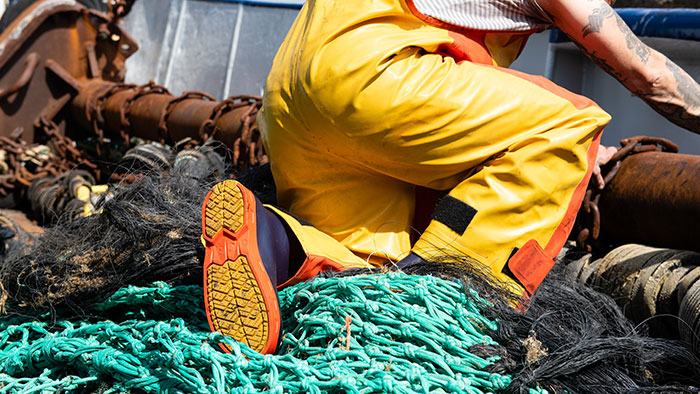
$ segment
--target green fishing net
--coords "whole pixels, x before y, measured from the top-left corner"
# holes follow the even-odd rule
[[[488,303],[465,290],[459,282],[434,277],[391,273],[357,276],[319,278],[284,289],[279,294],[284,322],[281,344],[276,355],[260,355],[244,345],[210,331],[204,314],[202,288],[197,286],[173,286],[157,282],[149,287],[126,287],[78,318],[52,320],[49,313],[33,316],[4,316],[0,324],[0,392],[115,392],[253,393],[257,392],[290,393],[350,392],[355,393],[383,392],[387,393],[442,392],[474,393],[497,392],[510,384],[511,377],[487,372],[487,367],[496,361],[496,357],[478,357],[468,350],[474,345],[496,345],[486,333],[496,325],[479,313]],[[234,350],[228,354],[221,352],[218,343],[228,343]]]

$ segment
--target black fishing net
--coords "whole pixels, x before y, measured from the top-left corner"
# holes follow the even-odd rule
[[[498,322],[498,330],[490,334],[501,346],[476,346],[469,350],[478,355],[499,355],[502,359],[491,367],[492,371],[513,376],[514,380],[508,388],[509,392],[527,392],[528,388],[538,386],[553,392],[592,393],[686,392],[695,394],[700,391],[695,385],[700,379],[700,362],[684,342],[648,337],[642,326],[636,326],[626,318],[613,299],[567,278],[559,272],[565,265],[561,263],[548,276],[525,307],[513,308],[514,300],[510,294],[499,287],[489,275],[475,268],[465,260],[457,258],[444,258],[431,262],[420,263],[406,268],[404,272],[415,274],[428,274],[460,279],[466,289],[474,288],[493,305],[484,311],[485,316]]]
[[[200,240],[201,202],[211,186],[225,177],[223,159],[208,146],[194,153],[183,151],[177,157],[181,159],[171,172],[148,171],[135,174],[132,182],[113,185],[97,205],[100,214],[78,219],[71,213],[63,215],[30,249],[9,255],[0,268],[0,274],[4,288],[16,305],[39,309],[69,307],[82,308],[101,301],[123,286],[131,284],[145,284],[157,281],[200,283],[202,278],[201,261],[204,249]],[[182,159],[187,155],[194,156],[197,160]]]
[[[519,365],[513,387],[521,387],[536,382],[545,387],[561,388],[573,392],[617,393],[658,391],[667,383],[672,385],[663,387],[665,391],[684,390],[697,392],[697,389],[672,384],[679,381],[682,385],[697,382],[700,377],[700,364],[688,347],[683,342],[647,337],[640,327],[635,327],[622,313],[612,299],[589,288],[569,281],[554,273],[548,277],[535,294],[526,313],[522,315],[511,309],[494,309],[494,315],[503,322],[493,337],[508,349],[508,353]],[[531,339],[528,343],[523,343],[522,338]]]
[[[197,151],[177,154],[170,172],[149,171],[136,175],[132,183],[113,186],[98,205],[102,213],[81,219],[62,218],[27,250],[9,255],[0,268],[2,284],[10,298],[7,306],[18,310],[28,308],[75,312],[102,301],[125,285],[143,285],[155,281],[200,284],[202,276],[201,261],[204,250],[200,240],[201,202],[212,185],[227,176],[223,158],[211,148]],[[612,299],[566,279],[554,271],[543,283],[524,311],[513,307],[518,301],[489,276],[464,259],[456,257],[442,258],[405,267],[403,271],[410,274],[427,274],[461,282],[468,296],[476,294],[490,303],[485,316],[498,322],[498,329],[490,334],[500,345],[476,345],[469,350],[478,355],[501,357],[491,368],[493,372],[511,375],[514,379],[507,391],[523,392],[535,386],[555,392],[615,393],[638,392],[699,392],[691,384],[700,380],[700,365],[690,350],[680,342],[651,338],[627,320]],[[274,199],[274,190],[268,166],[238,176],[266,202]],[[363,275],[367,270],[349,270],[341,273],[325,273],[321,275]]]

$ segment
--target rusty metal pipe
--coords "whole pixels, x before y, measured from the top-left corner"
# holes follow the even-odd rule
[[[601,238],[613,244],[638,243],[653,246],[700,251],[700,232],[698,228],[700,219],[700,156],[674,153],[656,152],[647,152],[633,155],[624,160],[618,173],[601,195],[599,205],[601,217]]]
[[[160,140],[163,136],[172,141],[178,141],[188,137],[197,138],[201,125],[209,119],[214,109],[220,102],[193,98],[181,101],[174,105],[167,120],[167,136],[159,135],[158,127],[161,116],[168,104],[175,98],[171,94],[155,93],[142,96],[133,102],[129,110],[129,125],[127,133],[133,136],[150,140]],[[90,104],[98,97],[116,84],[104,81],[94,80],[84,83],[79,92],[72,102],[73,119],[81,126],[87,129],[93,129],[93,124],[90,112]],[[111,95],[104,100],[103,107],[104,122],[102,124],[105,134],[119,135],[123,127],[121,116],[126,102],[136,94],[133,90],[122,90]],[[249,108],[241,106],[223,114],[215,125],[219,132],[214,137],[230,147],[234,145],[235,140],[241,136],[243,124],[242,116]]]

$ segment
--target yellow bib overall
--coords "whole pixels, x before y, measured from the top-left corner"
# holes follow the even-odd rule
[[[305,247],[306,252],[353,266],[399,260],[411,251],[427,260],[443,255],[467,255],[518,294],[531,294],[546,275],[569,234],[593,167],[600,134],[610,117],[590,100],[573,94],[544,79],[505,69],[518,55],[528,36],[524,33],[472,31],[448,25],[416,12],[410,0],[307,0],[277,55],[265,87],[264,100],[258,119],[275,178],[280,206],[305,220],[330,237]],[[417,187],[448,192],[436,205],[430,223],[422,234],[414,229]],[[339,259],[325,249],[339,250],[336,241],[352,252]],[[294,223],[298,233],[305,227]]]

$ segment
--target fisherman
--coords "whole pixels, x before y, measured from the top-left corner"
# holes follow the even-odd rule
[[[612,152],[599,146],[601,132],[611,117],[588,98],[575,95],[543,78],[506,69],[521,52],[530,34],[554,27],[561,29],[597,64],[671,122],[700,134],[700,87],[686,72],[638,39],[605,0],[307,0],[279,51],[266,83],[263,105],[258,120],[275,180],[280,208],[262,205],[251,192],[233,180],[214,186],[203,205],[203,235],[207,248],[204,269],[206,311],[212,328],[265,354],[276,350],[282,326],[276,289],[310,278],[321,271],[392,264],[400,267],[441,256],[464,256],[520,297],[530,297],[551,268],[569,234],[598,156],[603,162]],[[417,191],[429,189],[447,193],[435,204],[428,226],[418,237],[412,226],[425,204],[418,201]]]

